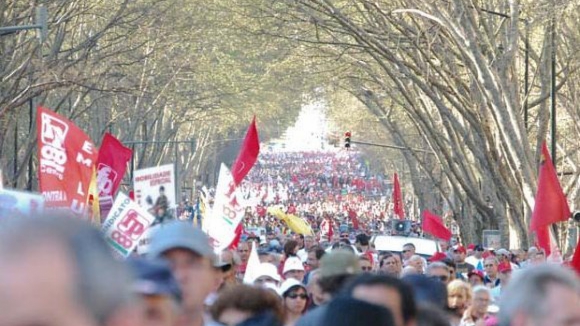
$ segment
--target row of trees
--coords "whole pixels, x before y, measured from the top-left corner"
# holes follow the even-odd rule
[[[59,0],[30,2],[10,1],[1,3],[0,27],[34,24],[34,9],[43,4],[48,8],[48,39],[41,45],[32,30],[0,36],[0,165],[5,181],[13,187],[36,190],[36,143],[34,119],[37,105],[44,105],[71,119],[84,130],[98,143],[105,132],[111,132],[124,141],[156,141],[134,144],[134,169],[177,160],[184,187],[191,186],[194,180],[211,181],[220,161],[232,156],[253,115],[257,115],[261,137],[266,140],[292,121],[311,85],[301,73],[301,68],[291,60],[292,50],[288,43],[250,35],[230,24],[233,13],[219,8],[218,3],[192,0],[165,1],[91,0]],[[176,140],[184,143],[167,144]]]
[[[452,209],[466,241],[476,241],[484,228],[498,228],[502,231],[504,244],[511,238],[515,246],[527,246],[530,242],[527,224],[534,202],[540,146],[544,140],[556,142],[556,165],[569,198],[573,205],[580,190],[578,166],[580,160],[578,138],[580,112],[574,101],[578,96],[580,58],[578,50],[580,34],[576,27],[580,18],[578,4],[573,1],[475,1],[447,0],[431,1],[405,0],[387,1],[365,0],[298,0],[292,1],[238,0],[236,7],[243,8],[247,17],[256,17],[262,24],[254,32],[292,40],[304,47],[303,53],[316,64],[310,66],[320,72],[330,71],[324,86],[331,101],[347,93],[376,117],[393,143],[404,147],[428,149],[431,153],[409,150],[402,152],[415,190],[439,193]],[[551,102],[557,110],[557,130],[549,137]]]

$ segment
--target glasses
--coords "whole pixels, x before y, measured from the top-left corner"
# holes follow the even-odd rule
[[[300,298],[304,300],[306,300],[308,298],[307,294],[303,293],[299,294],[295,293],[291,293],[290,295],[289,293],[287,297],[293,299]]]
[[[488,267],[493,267],[496,265],[492,264],[486,264],[483,266],[487,268]]]
[[[371,271],[372,269],[372,267],[362,266],[361,269],[363,271]]]
[[[402,250],[402,253],[406,253],[412,251],[410,250]]]

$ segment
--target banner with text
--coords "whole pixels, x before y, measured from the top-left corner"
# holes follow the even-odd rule
[[[94,165],[97,158],[97,153],[91,140],[83,131],[67,119],[43,107],[38,107],[37,123],[38,137],[39,181],[39,188],[45,200],[45,207],[50,208],[69,208],[75,215],[86,216],[87,210],[88,190],[91,180]]]
[[[155,217],[146,211],[122,192],[119,192],[106,220],[103,224],[102,231],[108,244],[109,244],[115,253],[124,258],[128,257],[137,246],[147,230],[155,220]]]
[[[234,238],[236,228],[241,221],[245,213],[244,206],[240,204],[237,188],[234,184],[234,180],[232,175],[228,168],[222,163],[220,168],[220,172],[218,182],[216,189],[214,205],[211,211],[210,218],[203,221],[207,224],[207,233],[211,240],[215,251],[220,252],[228,247]]]
[[[160,210],[164,209],[166,214],[168,209],[174,209],[176,206],[175,179],[173,164],[148,168],[134,171],[134,187],[135,201],[142,207],[154,215],[158,214]]]
[[[126,171],[127,165],[132,156],[132,150],[126,147],[117,139],[109,133],[105,133],[99,151],[97,163],[97,182],[100,211],[103,216],[107,216],[113,204],[114,197]]]
[[[44,205],[44,199],[41,194],[10,190],[5,188],[0,190],[0,219],[20,217],[35,217],[41,213],[42,213]]]

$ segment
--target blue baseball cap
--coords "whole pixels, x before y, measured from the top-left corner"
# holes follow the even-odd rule
[[[171,296],[180,302],[182,297],[180,288],[171,271],[169,264],[165,261],[159,259],[149,260],[142,258],[131,258],[127,260],[135,278],[133,288],[134,292],[144,295],[162,295]]]
[[[153,232],[148,253],[148,257],[153,258],[159,258],[161,255],[169,250],[180,248],[189,250],[199,255],[214,261],[215,255],[213,250],[209,243],[209,239],[205,233],[198,228],[193,226],[191,223],[179,221],[172,221],[172,222],[161,224],[159,228]]]

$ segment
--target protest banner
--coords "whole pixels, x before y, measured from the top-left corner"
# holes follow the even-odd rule
[[[161,224],[156,224],[146,229],[143,235],[140,239],[136,248],[136,251],[138,255],[144,255],[148,253],[149,252],[149,248],[151,241],[151,237],[154,232],[159,228],[161,227]]]
[[[168,210],[176,208],[177,199],[176,201],[174,166],[172,164],[148,168],[134,171],[134,178],[133,183],[134,187],[135,201],[142,207],[151,213],[159,216],[159,209],[165,209],[164,215]]]
[[[99,151],[97,163],[97,181],[99,204],[100,211],[103,216],[107,215],[113,204],[113,199],[116,193],[126,171],[127,165],[132,156],[132,150],[126,147],[117,139],[109,133],[105,133]]]
[[[155,218],[127,196],[120,191],[106,219],[102,226],[102,231],[107,243],[109,244],[115,253],[124,258],[128,257],[137,246],[140,240],[147,230],[155,220]]]
[[[39,194],[27,192],[11,190],[4,188],[0,190],[0,219],[20,217],[34,217],[42,213],[44,206],[44,198]]]
[[[88,208],[88,191],[97,157],[97,153],[91,140],[83,131],[67,119],[43,107],[38,107],[37,125],[38,135],[39,181],[39,187],[44,199],[46,208],[68,208],[76,215],[86,217]]]
[[[215,251],[220,252],[229,246],[234,239],[236,234],[236,228],[241,221],[245,213],[244,206],[238,202],[238,193],[237,188],[234,184],[234,179],[228,168],[222,163],[216,191],[214,204],[209,218],[204,220],[207,228],[207,233],[211,240]]]

